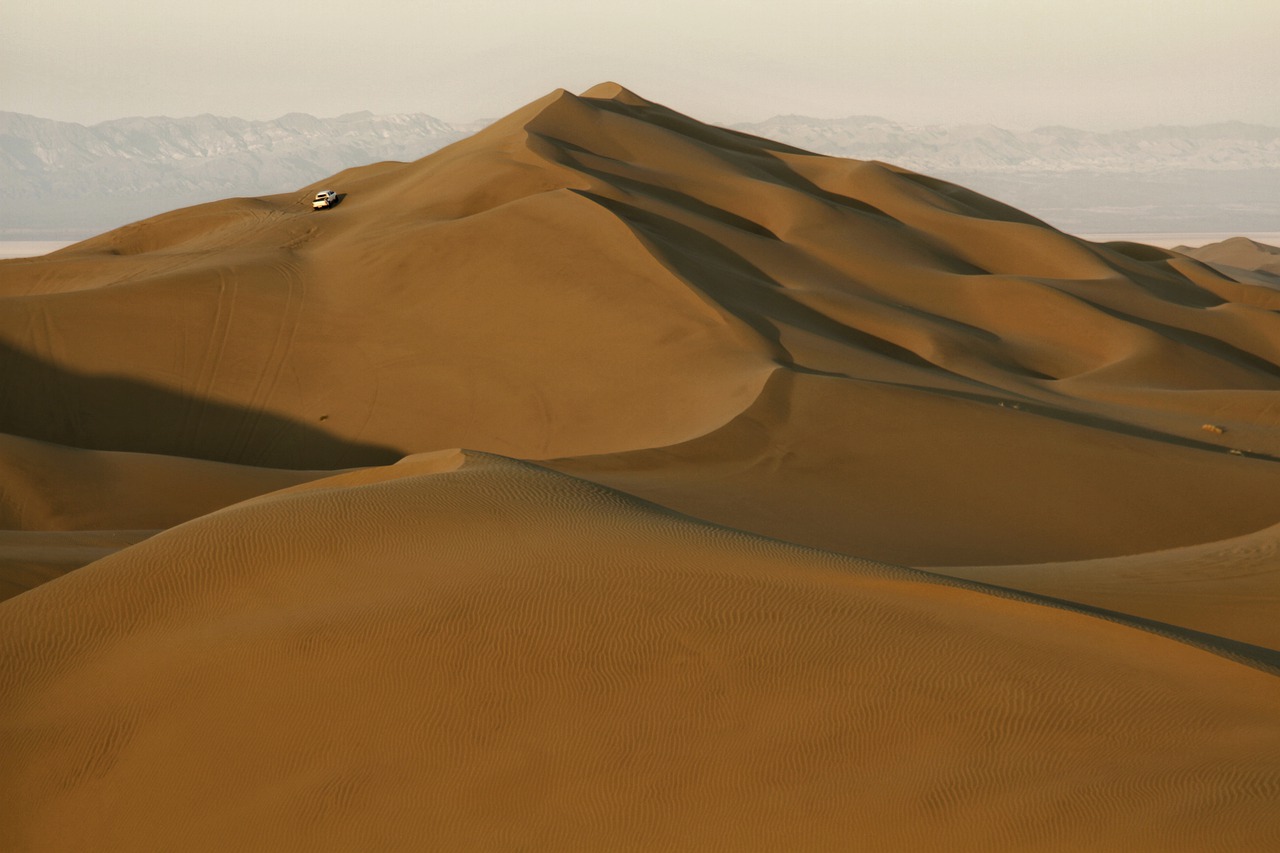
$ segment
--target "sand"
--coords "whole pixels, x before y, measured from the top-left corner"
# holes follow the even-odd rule
[[[1262,274],[1262,282],[1280,288],[1280,247],[1260,242],[1241,235],[1195,248],[1180,246],[1176,249],[1229,275],[1239,277],[1240,273]]]
[[[356,168],[291,193],[180,209],[39,257],[0,261],[0,470],[0,800],[3,849],[647,849],[1264,850],[1280,846],[1280,649],[1276,533],[1280,517],[1280,294],[1261,271],[1217,266],[1186,251],[1075,239],[997,201],[891,165],[824,157],[711,126],[606,83],[579,96],[559,90],[424,160]],[[323,187],[341,194],[337,207],[313,213],[308,198]]]

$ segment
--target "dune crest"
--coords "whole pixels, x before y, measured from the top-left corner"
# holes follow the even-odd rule
[[[1244,237],[1235,237],[1197,248],[1181,246],[1175,250],[1198,260],[1231,277],[1243,276],[1268,286],[1280,288],[1280,247],[1272,246]]]
[[[652,102],[648,101],[621,85],[611,81],[596,85],[581,93],[580,97],[586,99],[609,100],[635,107],[650,107],[655,106]]]

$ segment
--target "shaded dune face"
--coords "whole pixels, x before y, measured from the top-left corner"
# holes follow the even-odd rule
[[[88,450],[0,434],[0,600],[6,599],[142,540],[157,532],[248,498],[332,475],[328,472],[281,470],[143,453]]]
[[[1081,242],[993,199],[885,164],[828,158],[702,123],[608,83],[577,96],[559,90],[424,160],[354,168],[291,194],[202,205],[136,223],[42,258],[0,262],[0,654],[0,849],[116,849],[1209,850],[1280,850],[1276,521],[1280,518],[1280,292],[1268,278],[1151,247]],[[310,197],[334,188],[339,204],[313,213]]]
[[[1274,675],[1132,627],[934,581],[918,573],[765,540],[688,520],[595,485],[508,460],[455,451],[311,483],[207,515],[0,607],[6,762],[0,786],[13,817],[0,831],[9,849],[145,848],[150,849],[419,849],[422,844],[474,850],[507,846],[672,849],[847,849],[850,839],[885,850],[944,842],[951,849],[1063,849],[1103,840],[1132,849],[1254,849],[1270,832],[1280,690]]]

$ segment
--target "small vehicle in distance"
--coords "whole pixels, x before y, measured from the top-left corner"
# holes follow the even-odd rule
[[[330,207],[336,203],[337,199],[337,194],[331,190],[322,190],[315,195],[312,204],[314,210],[318,210]]]

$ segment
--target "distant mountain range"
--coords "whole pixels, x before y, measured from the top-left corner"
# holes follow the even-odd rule
[[[991,126],[910,126],[873,116],[836,119],[782,116],[734,128],[809,150],[845,157],[883,160],[960,183],[1028,211],[1065,230],[1077,232],[1241,232],[1280,229],[1280,129],[1236,122],[1190,127],[1154,127],[1103,133],[1054,126],[1020,133]],[[381,160],[415,160],[472,133],[479,125],[454,125],[424,114],[374,115],[365,111],[329,119],[294,113],[269,122],[203,115],[191,118],[128,118],[89,126],[0,111],[0,236],[31,239],[87,236],[164,210],[229,196],[258,195],[288,191],[351,167]]]
[[[1026,132],[1015,132],[988,125],[932,126],[903,125],[878,117],[852,117],[841,119],[817,119],[801,116],[779,116],[760,123],[736,125],[738,129],[814,151],[859,159],[881,159],[929,173],[954,172],[1034,173],[1083,171],[1113,173],[1158,173],[1173,170],[1229,171],[1280,168],[1280,129],[1235,122],[1198,126],[1161,126],[1114,132],[1092,132],[1063,127],[1046,127]]]
[[[1160,126],[1104,133],[1050,126],[1019,133],[988,125],[910,126],[875,117],[854,117],[832,120],[783,115],[761,123],[737,125],[739,129],[809,150],[845,157],[882,160],[957,182],[1032,213],[1061,229],[1077,233],[1132,232],[1240,232],[1280,230],[1280,129],[1236,122],[1196,126]]]
[[[470,134],[475,128],[454,126],[424,114],[376,116],[366,112],[325,119],[294,113],[272,121],[250,121],[206,115],[189,118],[127,118],[89,126],[0,111],[0,234],[32,239],[88,236],[169,209],[231,196],[272,194],[292,190],[350,167],[385,160],[414,160]]]

